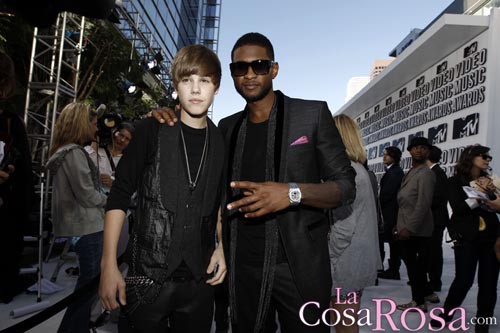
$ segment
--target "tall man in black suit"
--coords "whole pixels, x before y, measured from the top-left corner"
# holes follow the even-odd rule
[[[401,159],[402,153],[399,148],[392,146],[385,148],[383,155],[383,160],[386,170],[380,182],[380,190],[379,199],[383,220],[383,233],[380,238],[381,245],[381,257],[383,262],[385,255],[384,246],[384,242],[388,242],[390,247],[390,258],[388,259],[389,265],[388,269],[378,274],[378,278],[400,280],[400,275],[399,271],[401,264],[401,259],[399,247],[399,243],[395,239],[392,232],[397,223],[398,208],[397,195],[404,177],[404,173],[399,164]]]
[[[247,33],[238,40],[232,50],[231,72],[236,90],[248,102],[244,110],[220,121],[219,127],[225,138],[229,153],[228,162],[228,178],[227,209],[224,213],[225,223],[229,230],[230,270],[230,291],[233,314],[234,332],[250,332],[273,331],[276,310],[283,332],[329,332],[329,328],[323,325],[312,327],[306,326],[299,317],[300,308],[307,302],[314,301],[320,304],[305,307],[304,318],[311,325],[321,318],[319,308],[329,307],[331,280],[327,242],[329,226],[324,210],[352,202],[354,195],[354,171],[351,167],[339,134],[335,127],[326,103],[289,98],[279,91],[273,91],[273,79],[278,75],[279,65],[274,60],[274,51],[269,39],[258,33]]]
[[[434,222],[434,228],[431,240],[430,249],[429,264],[428,277],[433,291],[441,291],[442,282],[441,280],[443,264],[443,254],[442,243],[444,230],[448,224],[449,220],[447,208],[447,178],[446,174],[439,164],[442,153],[441,149],[433,145],[429,150],[429,152],[427,164],[433,172],[436,180],[431,208]]]
[[[279,91],[273,91],[273,79],[278,75],[279,65],[274,59],[273,46],[266,37],[258,33],[247,33],[238,40],[232,50],[231,74],[237,91],[247,102],[245,109],[220,121],[219,127],[225,139],[227,156],[227,190],[223,217],[226,239],[224,249],[229,251],[229,285],[233,332],[272,332],[276,330],[275,318],[277,312],[282,332],[330,332],[329,326],[320,324],[322,310],[329,306],[331,291],[331,278],[327,238],[329,223],[324,210],[352,203],[355,195],[354,170],[351,166],[341,139],[325,102],[289,98]],[[162,117],[172,126],[176,119],[172,111],[163,110],[154,114],[160,122]],[[301,316],[301,309],[306,302],[314,302],[303,308]]]

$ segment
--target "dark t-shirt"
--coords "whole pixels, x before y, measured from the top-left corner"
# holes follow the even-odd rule
[[[244,149],[242,159],[241,175],[240,180],[245,181],[262,182],[266,181],[265,177],[267,142],[268,121],[257,123],[248,122]],[[264,261],[265,245],[265,223],[271,219],[268,215],[260,218],[252,218],[248,219],[241,216],[238,228],[237,253],[236,255],[238,262],[261,265]],[[282,262],[286,261],[280,237],[280,242],[277,262]]]

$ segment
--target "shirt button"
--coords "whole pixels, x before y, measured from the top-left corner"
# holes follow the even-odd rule
[[[186,204],[186,208],[189,208],[189,204]]]

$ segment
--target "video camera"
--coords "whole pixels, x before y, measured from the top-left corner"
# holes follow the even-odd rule
[[[121,124],[122,120],[121,116],[117,114],[109,112],[104,114],[98,120],[97,126],[98,128],[99,146],[104,147],[111,143],[114,130]]]

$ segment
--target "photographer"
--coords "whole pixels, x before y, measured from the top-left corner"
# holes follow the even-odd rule
[[[2,272],[0,276],[0,302],[9,303],[15,295],[23,291],[22,279],[19,279],[19,271],[22,257],[23,245],[23,230],[29,220],[30,203],[32,198],[33,188],[31,173],[31,157],[25,127],[20,117],[11,111],[3,109],[3,102],[15,93],[15,78],[13,61],[5,54],[0,52],[0,104],[0,142],[0,261],[2,265]]]
[[[99,121],[99,145],[97,142],[93,142],[91,146],[86,146],[85,149],[99,170],[102,187],[105,193],[109,194],[114,178],[115,170],[123,154],[123,152],[128,145],[132,137],[134,131],[134,127],[131,123],[125,122],[119,124],[116,129],[106,128],[103,121]]]

